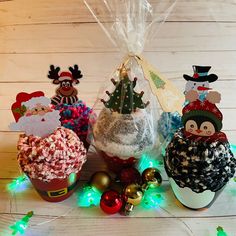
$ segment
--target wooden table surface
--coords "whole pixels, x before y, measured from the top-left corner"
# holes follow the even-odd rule
[[[204,236],[214,236],[218,225],[223,227],[229,236],[236,236],[236,184],[232,180],[222,194],[211,208],[205,211],[192,211],[184,208],[176,201],[170,188],[166,176],[161,190],[165,200],[159,209],[146,210],[139,205],[130,217],[123,217],[119,215],[107,216],[98,208],[82,209],[77,207],[77,199],[75,194],[69,199],[60,203],[48,203],[40,199],[31,185],[26,191],[12,194],[6,190],[6,185],[20,174],[16,159],[16,144],[19,133],[9,132],[8,125],[14,119],[9,108],[15,99],[15,95],[21,91],[29,92],[42,89],[49,96],[53,95],[55,87],[51,85],[46,76],[50,64],[55,64],[65,68],[78,62],[85,77],[78,87],[79,97],[92,106],[96,98],[97,93],[104,79],[108,79],[111,73],[121,61],[122,56],[117,49],[112,45],[88,11],[81,0],[36,0],[0,0],[0,172],[0,235],[11,235],[8,226],[24,216],[28,211],[33,210],[35,214],[25,235],[34,236],[59,235],[104,235],[134,235],[183,236],[187,235]],[[236,0],[217,0],[213,1],[197,0],[179,0],[171,15],[160,31],[158,39],[146,48],[144,56],[183,91],[185,83],[182,73],[192,74],[192,64],[212,65],[212,72],[219,76],[219,80],[214,83],[214,88],[222,93],[222,101],[220,107],[224,115],[224,130],[232,143],[236,143],[236,129],[235,125],[236,117],[235,93],[236,87]],[[91,149],[81,177],[81,185],[85,184],[92,172],[107,168],[100,158]],[[95,3],[99,4],[99,0],[94,0]]]

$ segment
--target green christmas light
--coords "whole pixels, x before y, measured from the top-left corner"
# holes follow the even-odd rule
[[[76,177],[76,173],[71,173],[68,178],[69,185],[71,185],[75,183],[77,175]]]
[[[236,145],[232,144],[230,144],[231,151],[232,151],[235,156],[236,154]]]
[[[20,176],[15,179],[10,183],[7,186],[8,191],[13,192],[19,192],[23,191],[28,187],[29,181],[26,175],[24,174]]]
[[[78,205],[81,207],[89,207],[95,205],[93,206],[98,206],[100,203],[100,201],[102,193],[98,190],[95,188],[91,186],[85,186],[82,191],[83,192],[79,193],[78,200]]]
[[[28,212],[26,216],[24,216],[21,220],[17,221],[14,225],[12,225],[9,227],[12,231],[12,235],[16,235],[17,233],[24,234],[26,229],[27,229],[28,225],[28,223],[30,219],[33,215],[33,211],[29,211],[31,212]]]
[[[152,159],[152,157],[151,156],[147,154],[143,154],[140,159],[138,166],[138,169],[141,173],[146,169],[150,167],[154,167],[156,168],[160,166],[161,162],[157,160]]]
[[[156,189],[152,189],[150,188],[146,190],[142,199],[141,205],[145,208],[151,209],[152,208],[157,208],[161,203],[164,199],[163,198],[161,195],[162,194],[157,193]]]
[[[221,226],[218,226],[217,229],[217,236],[229,236],[227,234]]]

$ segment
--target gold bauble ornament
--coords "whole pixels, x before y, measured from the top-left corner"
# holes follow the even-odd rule
[[[152,167],[145,169],[142,174],[142,179],[144,184],[147,185],[149,186],[147,187],[156,187],[160,186],[162,182],[162,178],[160,172],[157,168],[150,168]]]
[[[111,178],[109,174],[107,172],[103,171],[97,171],[99,172],[95,172],[91,177],[89,183],[92,187],[94,187],[102,192],[103,192],[110,186],[111,182]]]
[[[139,205],[141,203],[143,195],[142,189],[140,185],[136,184],[131,184],[127,186],[126,187],[124,190],[124,194],[126,198],[126,202],[131,204],[135,206]]]

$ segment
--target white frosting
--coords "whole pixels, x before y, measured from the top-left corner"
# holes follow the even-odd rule
[[[128,158],[133,156],[137,157],[145,150],[151,149],[155,142],[155,134],[153,126],[150,115],[144,110],[140,110],[134,113],[125,115],[114,112],[112,112],[105,108],[101,112],[93,128],[94,141],[97,148],[111,155],[120,156],[124,159],[128,159]]]

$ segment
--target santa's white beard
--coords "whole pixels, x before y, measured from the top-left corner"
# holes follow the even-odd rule
[[[15,131],[23,131],[28,135],[32,135],[36,136],[43,137],[47,136],[55,131],[61,124],[59,119],[60,119],[59,110],[55,110],[51,112],[48,112],[44,115],[42,116],[40,115],[24,116],[19,119],[17,123],[12,123],[10,126],[11,129]]]

